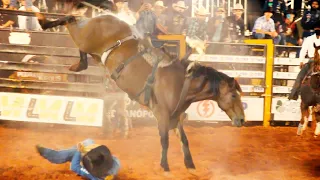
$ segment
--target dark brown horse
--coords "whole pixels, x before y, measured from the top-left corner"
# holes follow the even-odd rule
[[[61,25],[65,24],[69,31],[75,43],[82,52],[91,54],[97,62],[102,64],[111,72],[117,85],[132,98],[141,104],[149,107],[152,111],[158,122],[158,127],[162,149],[161,166],[165,171],[169,171],[167,155],[169,144],[169,130],[175,129],[182,144],[185,166],[189,169],[195,169],[195,168],[189,148],[188,140],[183,128],[183,123],[179,121],[179,115],[187,109],[191,103],[203,100],[215,100],[221,109],[225,111],[232,121],[232,124],[239,127],[244,124],[244,111],[242,105],[240,93],[241,89],[237,81],[230,77],[209,67],[202,66],[197,63],[191,66],[189,62],[183,61],[175,61],[169,65],[156,68],[156,63],[151,63],[147,61],[144,55],[152,54],[152,57],[163,62],[171,62],[170,57],[159,49],[154,48],[144,39],[136,38],[134,30],[126,23],[111,15],[103,15],[91,19],[83,20],[78,20],[71,16],[57,20]],[[185,84],[186,70],[189,65],[189,74],[188,78],[189,84],[185,96],[181,96],[183,100],[179,101],[181,93]],[[148,90],[144,87],[150,87],[152,92],[149,102],[145,100],[149,93],[141,93],[143,89]],[[51,23],[42,18],[42,26],[46,26],[46,23]],[[154,71],[155,81],[151,81],[150,76]],[[77,68],[82,65],[81,61],[77,65],[72,66]],[[103,55],[106,51],[110,51],[109,55]],[[178,108],[176,104],[180,104]]]
[[[316,131],[315,129],[314,136],[317,137],[320,133],[320,68],[320,57],[318,51],[320,50],[320,46],[317,46],[314,44],[315,49],[314,60],[310,65],[311,67],[309,71],[307,76],[305,78],[302,83],[301,90],[301,118],[300,123],[298,127],[297,135],[302,135],[305,130],[306,130],[310,113],[309,106],[312,106],[313,119],[317,121],[316,127]]]

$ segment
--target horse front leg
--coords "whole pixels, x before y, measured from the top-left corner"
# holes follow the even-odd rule
[[[88,66],[87,53],[83,52],[84,51],[79,50],[80,54],[80,61],[70,66],[69,70],[75,72],[79,72],[88,68]]]
[[[195,167],[192,157],[189,147],[189,145],[187,137],[183,128],[183,126],[181,122],[179,122],[177,128],[176,127],[175,131],[181,142],[182,149],[184,157],[184,163],[186,167],[189,171],[190,173],[194,173]]]
[[[320,111],[320,105],[316,105],[314,111],[313,110],[314,117],[316,121],[316,126],[315,130],[314,135],[315,138],[318,137],[319,133],[320,135],[320,114],[319,109]]]
[[[43,30],[44,30],[55,27],[60,26],[66,25],[68,23],[74,22],[76,20],[74,16],[70,15],[71,16],[66,16],[53,21],[47,20],[43,14],[39,13],[35,13],[36,16],[39,22],[39,23]]]
[[[169,144],[169,121],[169,116],[165,116],[165,114],[163,113],[154,113],[157,119],[158,123],[158,128],[160,137],[160,141],[162,149],[161,156],[161,161],[160,165],[166,173],[166,175],[169,174],[170,169],[169,168],[167,156]],[[167,117],[168,117],[168,118],[164,118]]]
[[[309,107],[307,106],[302,102],[301,103],[301,107],[300,105],[301,113],[301,119],[298,127],[297,134],[298,136],[302,135],[305,130],[306,130],[308,122],[308,118],[310,114],[309,111]]]

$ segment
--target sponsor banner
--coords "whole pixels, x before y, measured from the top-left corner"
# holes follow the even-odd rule
[[[205,54],[207,55],[203,55],[199,60],[199,61],[204,62],[216,62],[235,63],[240,63],[257,64],[265,64],[265,62],[266,58],[262,57],[244,56],[235,56],[219,55]],[[197,60],[199,56],[199,54],[192,54],[189,58],[189,60]]]
[[[275,58],[274,61],[274,65],[286,65],[299,66],[300,64],[300,59],[298,58]],[[304,59],[303,62],[308,61],[310,60],[308,59]]]
[[[152,119],[156,120],[156,119],[153,114],[153,113],[149,108],[142,105],[137,102],[132,100],[126,95],[125,96],[125,112],[127,116],[128,117],[134,119],[136,118],[148,120]],[[124,107],[118,106],[116,105],[117,101],[122,101],[124,100],[120,97],[124,95],[123,91],[118,93],[110,93],[105,96],[105,98],[111,98],[117,96],[114,94],[119,94],[119,98],[118,99],[114,99],[115,105],[106,111],[108,117],[109,116],[112,118],[116,117],[117,111],[122,112],[123,112],[123,109],[119,109]]]
[[[271,111],[274,115],[274,120],[277,121],[300,121],[301,117],[301,112],[300,107],[301,99],[299,99],[296,101],[290,101],[286,98],[282,98],[278,97],[280,98],[273,98],[272,101],[272,111]]]
[[[229,117],[228,117],[224,111],[219,108],[216,102],[209,100],[204,100],[206,101],[202,101],[191,104],[191,106],[185,111],[188,115],[189,120],[204,121],[230,121]],[[264,103],[264,99],[262,98],[258,98],[242,97],[242,102],[244,109],[247,122],[248,121],[263,121]]]
[[[286,86],[276,86],[274,87],[273,88],[273,93],[280,93],[284,94],[292,92],[291,91],[292,87]]]
[[[273,78],[276,79],[288,79],[295,80],[297,77],[298,73],[292,72],[273,72]]]
[[[72,97],[59,96],[37,95],[30,94],[8,93],[0,92],[0,119],[5,120],[10,120],[32,122],[52,123],[65,124],[77,125],[96,126],[102,126],[103,114],[103,100],[99,99]]]

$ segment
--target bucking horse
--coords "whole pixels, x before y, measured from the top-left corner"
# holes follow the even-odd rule
[[[48,21],[42,14],[36,14],[43,29],[61,25],[66,26],[74,42],[80,51],[80,61],[71,66],[70,70],[75,71],[80,71],[87,68],[86,56],[89,54],[93,57],[95,61],[107,68],[118,87],[128,94],[130,98],[149,108],[157,119],[161,145],[162,146],[161,161],[160,165],[165,172],[170,172],[167,156],[169,144],[169,130],[174,130],[177,134],[181,142],[184,156],[184,164],[189,170],[194,171],[195,167],[189,147],[189,144],[182,123],[179,119],[180,114],[188,108],[191,103],[204,100],[212,100],[216,101],[218,105],[228,116],[232,121],[233,125],[239,127],[243,126],[245,122],[245,117],[241,99],[241,88],[237,81],[233,78],[210,67],[203,66],[198,63],[191,63],[187,60],[192,51],[189,51],[183,60],[173,59],[160,48],[154,48],[148,38],[139,36],[139,32],[136,32],[134,28],[118,18],[114,14],[110,13],[92,18],[78,18],[71,15],[52,21]]]

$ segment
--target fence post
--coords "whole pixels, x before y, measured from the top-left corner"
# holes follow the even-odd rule
[[[266,54],[265,73],[265,84],[264,103],[264,112],[263,125],[264,127],[268,127],[270,126],[271,114],[272,96],[273,80],[273,72],[274,52],[274,45],[272,40],[270,39],[259,40],[253,39],[248,39],[244,42],[248,44],[262,45],[266,45],[266,49],[267,53]]]
[[[173,41],[179,41],[179,58],[180,60],[185,56],[186,52],[186,43],[185,36],[183,35],[159,35],[156,37],[160,40]]]

